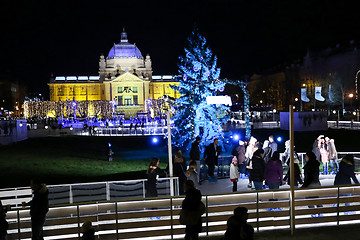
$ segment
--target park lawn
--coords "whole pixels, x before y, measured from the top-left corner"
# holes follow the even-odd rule
[[[132,179],[142,178],[146,178],[145,171],[152,156],[161,157],[161,163],[160,167],[165,168],[167,160],[167,153],[161,145],[153,146],[147,143],[150,139],[142,137],[116,138],[88,137],[47,137],[30,139],[8,146],[1,146],[0,151],[1,155],[0,162],[2,173],[0,177],[0,188],[11,187],[28,186],[29,179],[36,176],[48,184],[72,183],[79,182]],[[114,154],[112,162],[107,161],[107,142],[111,142]]]

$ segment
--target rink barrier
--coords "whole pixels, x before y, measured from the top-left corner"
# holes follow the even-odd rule
[[[176,239],[184,237],[185,226],[179,224],[178,220],[183,196],[179,197],[166,197],[149,199],[97,202],[54,206],[50,207],[44,229],[44,234],[47,239],[79,239],[81,226],[86,221],[92,221],[98,239]],[[236,207],[241,206],[248,208],[249,218],[248,223],[252,225],[256,231],[283,229],[290,229],[290,190],[264,190],[258,191],[211,195],[203,196],[202,200],[206,207],[206,213],[202,216],[203,224],[203,231],[199,236],[223,235],[226,229],[226,223]],[[295,190],[295,228],[305,228],[325,226],[333,226],[360,223],[360,185],[349,185],[347,186],[326,187]],[[29,208],[8,210],[7,217],[9,224],[9,239],[27,239],[31,238]],[[309,208],[308,206],[322,204],[322,208]],[[269,208],[279,208],[278,211],[269,211]],[[322,214],[313,218],[312,214]],[[278,199],[272,202],[268,199]]]
[[[146,188],[145,186],[148,179],[139,179],[137,180],[114,181],[104,182],[76,183],[72,184],[50,185],[47,186],[49,190],[49,205],[69,204],[85,202],[102,201],[110,201],[141,198],[145,198]],[[12,188],[0,189],[0,199],[3,205],[8,205],[12,207],[20,207],[22,203],[30,201],[32,197],[32,190],[28,187],[21,187],[19,188]],[[170,178],[159,178],[157,184],[158,196],[170,196]],[[174,191],[177,196],[178,193],[178,178],[174,176]]]

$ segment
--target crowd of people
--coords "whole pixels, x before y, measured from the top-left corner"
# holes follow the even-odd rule
[[[256,191],[266,188],[273,189],[279,189],[281,185],[286,183],[290,185],[290,169],[294,167],[295,179],[294,186],[302,188],[317,187],[321,186],[319,178],[320,173],[319,169],[322,162],[323,166],[323,174],[329,174],[327,162],[331,162],[332,173],[336,173],[334,185],[346,185],[352,182],[359,184],[355,171],[354,155],[350,154],[344,155],[339,165],[334,140],[320,135],[314,142],[313,149],[305,154],[305,163],[302,177],[298,155],[294,152],[294,164],[290,167],[290,141],[285,141],[285,149],[282,159],[273,135],[262,143],[252,136],[249,141],[239,141],[232,151],[232,160],[230,164],[230,178],[233,193],[237,191],[237,183],[239,179],[248,179],[250,189],[253,185]],[[172,160],[173,175],[179,179],[179,195],[185,195],[180,216],[180,223],[186,225],[185,232],[185,239],[197,240],[202,228],[201,216],[205,213],[204,205],[201,200],[202,196],[199,187],[200,180],[198,175],[200,166],[201,152],[199,146],[201,138],[197,136],[192,145],[190,153],[190,162],[188,167],[182,153],[181,149],[176,150]],[[31,179],[30,186],[33,192],[32,201],[23,203],[23,207],[30,206],[32,239],[37,240],[43,239],[43,228],[49,207],[48,195],[49,191],[44,183],[36,179]],[[224,238],[225,240],[240,239],[252,239],[254,230],[247,222],[248,215],[246,208],[240,206],[234,209],[234,214],[227,220],[227,228]],[[157,197],[157,178],[169,175],[169,165],[165,170],[159,167],[160,159],[153,157],[147,167],[146,197]],[[208,168],[208,182],[214,182],[218,181],[213,171],[218,163],[218,158],[222,151],[217,138],[212,143],[206,146],[203,157]],[[2,206],[0,200],[0,240],[5,240],[8,227],[6,219],[6,209]],[[85,222],[82,226],[82,240],[95,240],[95,230],[90,222]],[[311,208],[322,208],[321,204],[307,207]],[[268,211],[275,211],[280,209],[269,208]],[[288,172],[284,174],[284,165]],[[313,217],[322,216],[313,213]],[[307,198],[317,198],[315,195]],[[270,199],[271,202],[277,199]]]

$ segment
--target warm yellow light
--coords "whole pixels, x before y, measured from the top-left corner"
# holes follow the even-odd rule
[[[348,96],[351,98],[354,96],[351,92]]]
[[[303,87],[307,86],[305,85],[307,84],[302,84]]]
[[[296,103],[298,100],[298,98],[295,98]]]

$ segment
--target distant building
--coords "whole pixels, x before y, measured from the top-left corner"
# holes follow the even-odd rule
[[[360,78],[360,52],[352,40],[349,45],[343,46],[338,45],[334,48],[330,48],[320,51],[308,51],[300,63],[283,66],[279,66],[264,73],[251,75],[248,85],[250,100],[251,110],[269,110],[274,109],[286,112],[290,103],[295,106],[295,110],[308,111],[314,109],[326,110],[330,107],[333,109],[339,109],[345,104],[350,101],[347,96],[351,93],[355,99],[356,89],[356,79]],[[303,91],[303,96],[301,99],[301,91]],[[360,86],[358,82],[358,92]],[[307,101],[301,101],[302,98]]]
[[[21,107],[24,101],[25,95],[25,87],[17,81],[13,80],[13,78],[9,76],[5,75],[1,75],[3,76],[0,76],[0,117],[19,117],[21,114]]]
[[[57,76],[51,80],[49,84],[50,92],[50,101],[112,101],[116,104],[116,113],[124,113],[126,117],[135,116],[138,112],[147,112],[146,100],[151,99],[159,99],[164,95],[168,95],[175,98],[179,98],[181,94],[170,88],[170,85],[179,85],[174,76],[168,75],[152,76],[152,64],[150,56],[146,55],[145,59],[136,45],[128,42],[127,34],[124,30],[121,34],[121,42],[113,45],[106,58],[101,54],[99,64],[99,76]]]

